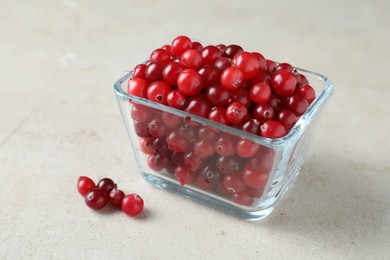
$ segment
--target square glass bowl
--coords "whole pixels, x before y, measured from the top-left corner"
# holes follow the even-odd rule
[[[255,220],[264,218],[270,214],[276,204],[292,183],[299,173],[315,127],[326,104],[333,92],[333,85],[331,81],[320,74],[301,69],[296,69],[308,79],[310,84],[316,90],[316,98],[285,137],[276,139],[268,139],[202,118],[174,108],[156,103],[127,93],[127,84],[132,75],[130,71],[115,83],[114,90],[139,170],[144,179],[153,185],[177,193],[231,214],[247,219]],[[240,141],[247,143],[248,150],[253,148],[258,149],[255,155],[249,158],[241,157],[236,154],[231,156],[221,156],[217,154],[202,159],[191,153],[193,142],[201,143],[198,148],[207,155],[207,148],[222,137],[235,144]],[[183,144],[180,139],[171,139],[170,145],[182,145],[189,150],[183,153],[172,152],[166,145],[166,136],[175,131],[186,139]],[[151,124],[149,128],[157,126],[157,135],[164,135],[157,138],[150,138],[148,128],[149,123],[153,121],[157,124]],[[161,130],[160,122],[166,122],[162,124],[165,129]],[[242,182],[246,177],[246,185]]]

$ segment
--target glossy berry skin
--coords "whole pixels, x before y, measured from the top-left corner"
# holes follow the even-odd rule
[[[147,67],[145,72],[145,76],[146,80],[150,83],[155,81],[159,81],[163,80],[163,70],[165,66],[165,64],[161,62],[151,62]]]
[[[261,104],[267,102],[271,97],[272,91],[270,86],[266,83],[255,83],[251,88],[249,93],[250,95],[250,99],[254,102],[258,104]]]
[[[123,199],[125,195],[124,192],[118,189],[114,189],[110,191],[108,195],[108,199],[112,205],[117,206],[115,207],[120,207],[121,205],[122,199]]]
[[[167,95],[167,104],[172,107],[175,108],[180,109],[184,109],[187,105],[187,96],[178,90],[171,90]]]
[[[252,112],[254,118],[258,120],[263,123],[274,118],[275,114],[273,107],[267,103],[262,103],[264,104],[260,104],[255,107]]]
[[[211,110],[212,106],[206,97],[202,95],[198,95],[192,98],[191,98],[186,109],[184,110],[192,114],[205,118],[207,118]]]
[[[239,68],[233,67],[229,67],[222,72],[220,80],[223,87],[230,91],[237,89],[241,86],[244,79],[243,73],[242,72]]]
[[[146,93],[148,85],[147,81],[145,79],[139,78],[132,78],[128,81],[128,85],[127,92],[132,95],[144,98],[146,98]]]
[[[103,190],[99,188],[94,188],[87,193],[85,197],[85,202],[87,205],[89,207],[94,210],[100,210],[105,207],[108,201],[107,193]]]
[[[80,176],[78,179],[77,186],[77,188],[79,192],[82,196],[84,196],[91,190],[96,187],[96,186],[93,180],[88,177],[84,176]]]
[[[221,74],[217,69],[212,66],[208,65],[205,65],[199,69],[198,72],[202,77],[203,78],[204,86],[205,87],[216,85],[220,84],[219,83],[220,78]]]
[[[293,66],[288,63],[281,63],[277,65],[275,69],[275,71],[284,70],[286,70],[290,72],[293,72],[294,68]]]
[[[166,64],[170,62],[171,61],[170,56],[170,55],[166,50],[162,49],[157,49],[153,51],[150,56],[150,62],[160,62],[164,64]]]
[[[307,109],[309,105],[309,103],[304,97],[300,95],[294,94],[287,99],[287,103],[290,109],[298,116],[302,115]]]
[[[274,73],[272,77],[272,86],[274,91],[279,95],[283,97],[287,97],[291,95],[295,91],[297,82],[293,73],[289,71],[285,70],[279,70]]]
[[[236,54],[243,51],[243,48],[240,46],[232,44],[233,45],[230,45],[226,46],[223,52],[222,56],[225,57],[232,59]]]
[[[217,70],[221,72],[225,69],[229,67],[231,67],[231,62],[229,58],[225,57],[220,57],[222,58],[217,59],[214,64],[214,66]]]
[[[229,123],[229,122],[226,117],[226,109],[222,107],[214,107],[210,112],[208,115],[208,119],[212,121],[226,125]]]
[[[300,85],[302,86],[298,87],[294,93],[295,94],[299,95],[305,98],[309,103],[310,104],[314,101],[315,97],[315,90],[309,85]]]
[[[287,109],[283,109],[278,112],[276,116],[276,120],[283,124],[286,130],[289,130],[294,126],[298,119],[297,117],[291,110]]]
[[[145,73],[147,66],[144,64],[140,64],[136,66],[133,70],[132,74],[132,78],[140,78],[145,79]]]
[[[167,83],[172,86],[175,86],[177,83],[177,78],[181,71],[183,71],[184,68],[180,63],[176,62],[171,62],[165,66],[162,72],[163,80]]]
[[[271,74],[273,74],[275,72],[276,68],[276,63],[274,61],[270,60],[266,60],[266,71]]]
[[[249,95],[248,91],[243,88],[239,88],[230,92],[230,96],[231,98],[230,102],[238,102],[242,104],[248,108],[250,107],[251,103],[250,95]]]
[[[190,144],[189,140],[188,140],[176,130],[176,131],[171,132],[166,139],[166,143],[167,143],[169,149],[174,152],[181,153],[186,152],[190,146]]]
[[[131,217],[134,217],[140,214],[143,210],[144,206],[144,202],[142,198],[139,195],[135,194],[129,194],[125,196],[124,196],[121,203],[121,210],[127,215]]]
[[[152,101],[162,104],[167,104],[167,96],[168,94],[171,90],[170,86],[167,83],[163,81],[155,81],[148,86],[147,91],[147,98]]]
[[[108,178],[103,178],[98,182],[97,187],[98,188],[107,193],[107,194],[116,187],[116,185],[112,179]]]
[[[263,137],[274,139],[282,137],[286,135],[286,131],[284,127],[281,123],[277,121],[276,121],[271,120],[267,121],[260,126],[260,135]]]
[[[267,67],[266,60],[263,55],[257,52],[251,52],[251,54],[255,57],[256,57],[257,60],[259,64],[259,71],[266,71]]]
[[[244,121],[248,114],[248,110],[246,106],[245,106],[241,103],[237,102],[233,102],[227,107],[226,112],[226,116],[230,123],[236,124],[240,123]]]
[[[179,56],[187,50],[188,50],[192,48],[192,43],[190,39],[188,37],[184,36],[178,36],[172,41],[171,48],[171,53],[176,56]]]
[[[148,125],[147,122],[139,122],[135,121],[133,122],[134,128],[134,130],[136,134],[140,137],[147,137],[151,136],[148,129]]]
[[[235,148],[238,155],[243,158],[250,158],[256,154],[259,149],[260,145],[250,140],[247,140],[243,139],[239,141],[238,141]]]
[[[252,118],[248,120],[241,126],[241,130],[254,134],[257,134],[260,126],[260,121],[255,118]]]
[[[183,71],[179,73],[177,80],[177,85],[179,90],[184,94],[188,96],[193,96],[199,93],[203,87],[203,79],[202,77],[196,70],[192,69],[184,69]]]
[[[250,79],[251,87],[253,84],[260,83],[266,83],[270,85],[271,83],[271,75],[265,71],[260,70],[254,77]]]
[[[226,134],[221,134],[214,144],[214,148],[217,153],[221,156],[229,157],[230,156],[234,155],[236,151],[235,149],[236,145],[236,141],[234,137],[232,135]]]
[[[202,66],[202,58],[201,54],[197,51],[192,49],[188,50],[186,50],[180,57],[180,62],[185,68],[198,69]]]
[[[213,86],[209,86],[211,87],[207,88],[206,93],[208,100],[215,106],[220,107],[224,107],[228,105],[230,97],[230,92],[225,88],[221,86],[217,85]]]
[[[221,51],[216,47],[211,45],[205,47],[202,49],[201,54],[203,60],[203,64],[208,65],[214,65],[215,61],[223,56],[222,55]]]
[[[258,58],[257,60],[256,56],[248,52],[242,51],[235,55],[232,60],[232,67],[236,67],[242,71],[244,79],[248,79],[256,75],[260,68],[260,64]]]
[[[192,49],[193,49],[200,53],[201,52],[203,48],[202,44],[196,41],[195,41],[193,42],[192,43]]]

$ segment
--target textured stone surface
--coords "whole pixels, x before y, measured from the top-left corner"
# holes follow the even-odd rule
[[[389,259],[390,209],[390,138],[388,68],[390,39],[388,11],[390,7],[389,1],[290,1],[262,3],[258,1],[111,1],[1,1],[0,18],[0,259],[7,259],[89,259],[265,259]],[[268,219],[258,222],[246,222],[170,193],[151,187],[138,175],[112,90],[113,82],[149,54],[155,47],[169,42],[179,33],[214,43],[237,43],[249,50],[256,50],[271,58],[323,73],[334,81],[335,93],[318,128],[301,175]],[[88,209],[76,191],[75,185],[78,175],[87,175],[95,178],[109,176],[116,180],[125,192],[138,192],[145,200],[146,210],[140,219],[131,219],[121,213],[108,210],[98,214]]]

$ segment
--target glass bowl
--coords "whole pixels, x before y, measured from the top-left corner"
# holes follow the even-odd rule
[[[198,116],[135,96],[130,95],[126,92],[128,79],[132,76],[131,72],[126,74],[115,83],[114,90],[125,127],[127,131],[137,164],[140,172],[146,181],[157,187],[174,192],[228,213],[250,220],[262,219],[270,214],[279,200],[290,186],[299,173],[316,125],[333,90],[333,83],[327,78],[319,74],[302,69],[295,68],[309,80],[310,84],[315,90],[317,96],[287,135],[282,138],[274,139],[265,138],[228,126],[220,124]],[[235,145],[239,142],[246,142],[249,152],[252,148],[258,150],[253,156],[247,158],[244,150],[241,155],[222,154],[227,156],[222,156],[217,153],[211,156],[207,149],[222,138]],[[172,152],[166,145],[167,136],[174,132],[180,134],[188,143],[181,143],[181,139],[170,138],[170,147],[178,145],[190,150],[183,152]],[[195,142],[205,158],[200,158],[191,153]],[[148,127],[156,131],[155,135],[162,137],[153,138],[149,137]]]

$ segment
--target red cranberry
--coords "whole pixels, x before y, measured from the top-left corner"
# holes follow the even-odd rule
[[[260,83],[264,83],[271,84],[271,78],[270,74],[265,71],[259,71],[254,77],[250,79],[250,88],[253,84]]]
[[[162,81],[155,81],[148,86],[147,91],[147,98],[152,101],[162,104],[167,104],[167,96],[170,91],[171,91],[170,87],[166,82]]]
[[[254,108],[252,113],[254,118],[255,118],[261,122],[265,122],[274,118],[275,114],[274,110],[271,105],[267,104],[268,103],[264,103],[258,105]]]
[[[167,143],[169,149],[172,151],[180,153],[187,151],[190,146],[190,142],[177,131],[174,131],[170,133],[166,139],[166,143]]]
[[[290,109],[298,116],[302,115],[307,109],[309,105],[309,103],[304,97],[300,95],[295,94],[287,98],[287,103]]]
[[[131,111],[130,113],[131,117],[134,121],[143,122],[147,121],[151,118],[152,114],[148,109],[145,109],[145,106],[136,104],[134,104],[131,109]]]
[[[175,170],[174,176],[175,175],[176,179],[177,178],[181,185],[190,184],[194,181],[194,177],[192,172],[188,170],[185,166],[181,165],[178,165]]]
[[[220,50],[216,47],[211,45],[204,47],[201,53],[202,58],[203,60],[203,64],[210,65],[214,65],[215,61],[220,58],[221,58],[222,54]]]
[[[286,135],[286,131],[284,127],[280,122],[271,120],[269,120],[265,122],[260,126],[260,134],[262,137],[271,138],[273,139],[282,137]]]
[[[223,181],[224,186],[225,186],[230,193],[234,193],[241,192],[245,190],[246,186],[242,181],[240,175],[240,173],[234,173],[236,174],[229,175],[225,175]]]
[[[214,107],[210,112],[208,116],[208,119],[213,121],[216,122],[226,125],[229,123],[226,117],[226,109],[221,107]]]
[[[234,137],[228,134],[221,134],[214,144],[214,148],[217,153],[222,156],[227,157],[234,155],[236,151],[235,152],[236,141]]]
[[[260,146],[256,154],[246,163],[246,167],[249,167],[255,169],[259,172],[266,174],[270,173],[271,170],[274,162],[274,153],[272,148],[270,148],[260,145]]]
[[[290,110],[286,109],[283,109],[278,112],[276,116],[276,120],[283,124],[283,126],[287,129],[285,130],[289,130],[294,126],[298,119],[294,113]]]
[[[250,158],[256,154],[259,149],[260,145],[250,140],[246,140],[245,139],[238,141],[238,142],[236,146],[236,151],[239,156],[245,158]]]
[[[123,212],[127,215],[131,217],[134,217],[140,214],[143,210],[144,206],[144,202],[142,198],[139,195],[135,194],[130,194],[125,196],[124,196],[121,203],[121,208]]]
[[[200,169],[203,165],[205,160],[199,157],[193,152],[190,152],[184,155],[184,165],[191,171],[196,171]]]
[[[251,78],[256,75],[260,68],[260,64],[257,58],[252,54],[248,52],[242,51],[235,55],[233,59],[232,60],[232,67],[236,67],[240,69],[242,71],[244,80],[245,79],[247,79]]]
[[[178,76],[177,81],[177,85],[179,90],[183,93],[188,96],[193,96],[199,93],[203,87],[203,79],[202,77],[196,70],[192,69],[184,69]]]
[[[258,59],[259,67],[259,71],[265,71],[267,67],[266,60],[263,55],[257,52],[252,52],[251,54],[256,57],[257,61]]]
[[[220,80],[221,81],[221,85],[228,90],[233,90],[238,89],[241,85],[244,79],[244,78],[242,71],[238,68],[234,67],[230,67],[228,68],[227,68],[222,72]]]
[[[183,153],[173,152],[172,152],[170,156],[171,161],[176,165],[177,165],[181,164],[180,165],[184,164],[184,155]]]
[[[192,43],[190,39],[188,37],[184,36],[177,36],[173,41],[171,45],[171,53],[176,56],[179,56],[187,50],[191,49],[192,47]]]
[[[135,133],[140,137],[149,137],[150,135],[148,128],[148,126],[147,122],[141,122],[135,121],[133,122]]]
[[[217,70],[221,72],[225,69],[229,67],[231,67],[231,62],[229,58],[225,57],[220,57],[222,58],[217,59],[214,64],[214,66]]]
[[[173,114],[167,112],[163,112],[161,116],[161,118],[165,125],[170,128],[177,128],[182,122],[182,118],[179,117]]]
[[[180,63],[176,62],[172,62],[167,65],[164,68],[162,72],[163,80],[167,83],[172,86],[174,86],[177,84],[177,80],[178,76],[183,69],[184,69],[182,65]]]
[[[214,147],[213,144],[204,140],[198,139],[199,140],[195,140],[193,146],[193,150],[196,155],[201,158],[205,158],[209,157],[215,153]]]
[[[241,130],[257,135],[259,127],[260,127],[260,121],[254,118],[252,118],[248,120],[241,126]]]
[[[94,188],[87,193],[85,197],[85,202],[89,208],[96,210],[100,210],[105,207],[108,201],[107,194],[106,192],[99,188]]]
[[[202,66],[202,58],[201,54],[197,51],[192,49],[188,50],[186,50],[180,57],[180,62],[185,68],[198,69]]]
[[[148,123],[148,130],[151,135],[155,137],[163,137],[167,135],[169,131],[169,130],[167,127],[161,119],[154,119]]]
[[[281,64],[277,65],[275,71],[286,70],[290,72],[293,72],[294,69],[293,66],[287,63],[279,63]]]
[[[243,51],[243,48],[241,46],[235,45],[229,45],[227,46],[226,46],[223,52],[223,57],[226,57],[231,59],[238,53]]]
[[[154,152],[158,154],[167,154],[171,152],[168,147],[167,142],[166,144],[166,140],[163,136],[162,138],[155,138],[153,142],[153,144]]]
[[[233,194],[233,201],[238,204],[246,206],[250,206],[254,203],[254,199],[252,195],[247,191],[241,191],[243,192],[238,192]]]
[[[289,96],[295,91],[296,87],[296,80],[293,73],[289,71],[285,70],[279,70],[274,73],[272,77],[272,86],[274,91],[279,95],[283,97],[287,97]]]
[[[250,90],[250,99],[254,102],[258,104],[261,104],[267,102],[271,97],[272,91],[270,86],[266,83],[257,83],[253,85]]]
[[[238,102],[242,104],[248,108],[251,104],[251,100],[248,91],[243,88],[239,88],[239,89],[234,90],[230,93],[231,101],[229,102]]]
[[[78,179],[77,186],[77,188],[80,194],[84,196],[91,190],[96,187],[96,186],[93,180],[88,177],[84,176],[80,176]]]
[[[276,68],[276,63],[274,61],[270,60],[266,60],[266,71],[271,74],[273,74],[275,72]]]
[[[310,104],[314,101],[315,97],[315,90],[309,85],[301,85],[299,88],[298,87],[294,93],[301,96],[305,98],[309,103]]]
[[[202,95],[198,95],[192,98],[191,98],[186,109],[184,110],[187,111],[189,113],[202,117],[207,118],[209,113],[210,113],[212,106],[206,97]]]
[[[249,167],[245,167],[241,174],[241,177],[244,183],[248,186],[252,188],[256,188],[263,187],[266,185],[268,178],[268,174],[264,174],[255,170],[255,169]]]
[[[210,86],[206,91],[207,97],[214,106],[218,106],[223,107],[228,105],[230,97],[230,93],[228,90],[221,86],[215,85],[217,86]]]
[[[248,110],[246,106],[245,106],[241,103],[237,102],[233,102],[227,107],[226,112],[226,116],[230,123],[237,124],[243,122],[246,118],[248,114]]]
[[[202,44],[196,41],[195,41],[193,42],[192,43],[192,49],[193,49],[200,53],[201,52],[203,48]]]
[[[221,182],[222,174],[216,169],[209,166],[207,166],[201,171],[200,175],[200,179],[201,177],[204,181],[212,186],[216,186],[217,185]]]
[[[166,50],[162,49],[157,49],[153,51],[150,56],[150,62],[160,62],[164,64],[166,64],[170,62],[171,61],[170,56],[170,55]]]
[[[141,78],[132,78],[128,81],[128,85],[127,92],[131,95],[137,96],[139,97],[146,98],[146,92],[148,85],[147,81]]]
[[[152,154],[154,152],[153,143],[154,138],[150,137],[144,137],[140,139],[140,147],[141,151],[145,154]]]
[[[114,189],[110,191],[108,195],[108,199],[112,205],[119,207],[121,206],[121,204],[122,200],[125,195],[124,192],[118,189]]]
[[[223,157],[222,155],[217,161],[216,166],[219,170],[220,171],[226,175],[229,175],[240,170],[243,166],[242,160],[239,158],[235,156],[227,157]]]
[[[201,127],[200,129],[199,127],[198,134],[199,138],[203,140],[212,141],[216,138],[217,133],[216,132],[209,129],[205,127]]]
[[[204,87],[211,86],[219,84],[220,77],[221,75],[219,71],[213,67],[209,65],[205,65],[201,68],[200,68],[198,72],[202,76],[204,84]]]
[[[132,77],[135,78],[140,78],[145,79],[145,73],[147,66],[144,64],[140,64],[138,65],[133,69],[132,73]]]
[[[148,82],[160,81],[163,80],[163,70],[165,66],[165,64],[161,62],[151,62],[147,67],[145,73],[145,77]]]
[[[114,181],[109,178],[103,178],[98,182],[97,187],[98,188],[102,190],[108,194],[112,189],[116,188],[116,183],[115,185]]]
[[[174,108],[180,109],[184,109],[187,105],[187,97],[183,93],[178,90],[171,90],[167,95],[167,101],[168,105]]]

